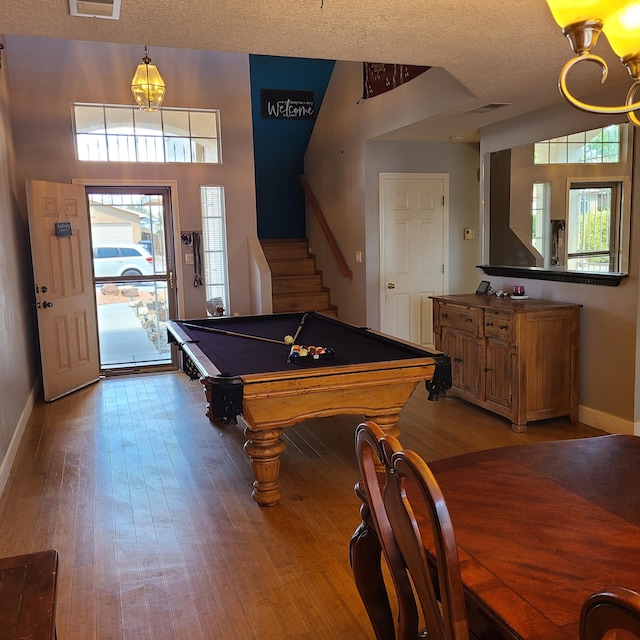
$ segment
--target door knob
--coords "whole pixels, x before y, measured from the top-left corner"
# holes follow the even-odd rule
[[[395,288],[395,284],[391,282],[390,281],[387,285],[388,290],[389,289],[393,289]]]
[[[41,289],[42,293],[46,293],[48,290],[49,289],[45,286],[41,286],[43,287]]]
[[[54,302],[49,302],[45,301],[44,303],[43,301],[43,307],[46,308],[50,308],[54,306],[53,303]]]

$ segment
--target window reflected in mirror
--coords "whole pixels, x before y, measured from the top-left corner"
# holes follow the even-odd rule
[[[621,162],[621,151],[622,125],[612,125],[605,127],[542,141],[534,144],[534,164],[608,164]]]
[[[603,272],[616,271],[618,247],[618,223],[621,208],[620,195],[621,187],[620,183],[598,183],[586,184],[572,183],[569,190],[568,222],[566,230],[567,234],[567,268],[571,270]]]
[[[559,137],[492,153],[485,165],[488,210],[488,258],[485,263],[492,266],[531,267],[538,269],[607,274],[628,273],[628,256],[633,128],[625,123]]]
[[[546,182],[536,182],[533,184],[532,203],[532,245],[544,260],[548,254],[547,247],[550,215],[550,183]]]

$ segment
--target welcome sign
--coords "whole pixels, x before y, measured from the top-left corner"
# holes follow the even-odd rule
[[[261,114],[263,119],[300,120],[311,120],[315,119],[315,104],[314,91],[269,89],[260,89],[261,105]]]

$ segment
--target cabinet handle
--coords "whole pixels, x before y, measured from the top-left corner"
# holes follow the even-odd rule
[[[441,316],[443,318],[448,318],[448,314],[446,313],[442,313]]]
[[[484,372],[486,373],[490,371],[490,368],[484,368]]]
[[[456,357],[455,359],[454,357],[454,362],[458,362],[458,363],[462,362],[462,359],[458,357]]]
[[[502,330],[504,330],[508,328],[508,325],[499,325],[499,329]]]
[[[486,322],[486,326],[488,327],[492,327],[493,326],[493,322]]]
[[[465,320],[465,322],[470,323],[474,320],[473,319],[469,317],[466,317]]]

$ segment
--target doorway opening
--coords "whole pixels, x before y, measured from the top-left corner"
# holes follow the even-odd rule
[[[166,321],[175,316],[177,303],[173,279],[175,270],[170,193],[169,187],[137,187],[86,187],[90,220],[101,373],[106,375],[175,368],[174,357],[167,338]]]

